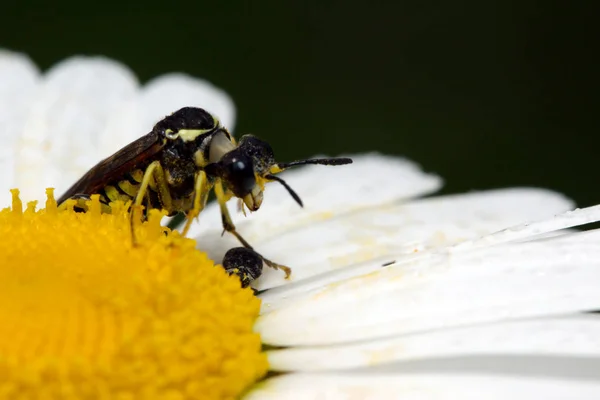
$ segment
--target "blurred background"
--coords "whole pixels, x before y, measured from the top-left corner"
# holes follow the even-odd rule
[[[288,160],[324,153],[332,155],[373,150],[408,157],[446,179],[445,193],[513,186],[540,186],[562,191],[583,206],[600,203],[598,116],[597,14],[592,11],[592,2],[512,1],[492,0],[484,1],[368,2],[352,0],[322,1],[226,1],[173,3],[146,0],[141,8],[123,3],[105,10],[97,4],[68,1],[42,3],[3,1],[0,40],[1,47],[27,53],[43,70],[71,54],[104,54],[132,67],[142,82],[164,72],[181,71],[210,80],[233,96],[238,112],[236,134],[254,133],[271,143],[279,159]]]

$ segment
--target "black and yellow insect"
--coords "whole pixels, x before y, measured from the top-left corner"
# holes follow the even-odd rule
[[[182,235],[187,234],[192,222],[205,207],[209,193],[213,188],[220,208],[224,230],[236,236],[244,247],[232,249],[226,254],[223,263],[227,271],[240,276],[244,287],[261,274],[263,262],[270,267],[283,270],[288,278],[292,269],[271,261],[256,253],[247,241],[237,232],[229,214],[226,203],[232,197],[238,197],[249,210],[255,211],[260,208],[263,198],[264,184],[269,181],[276,181],[282,184],[298,204],[303,206],[299,196],[276,174],[290,167],[307,164],[338,165],[349,164],[353,160],[345,158],[306,159],[287,163],[277,163],[270,145],[252,135],[242,135],[238,144],[216,117],[201,108],[185,107],[166,117],[155,125],[152,131],[96,165],[62,195],[57,203],[62,204],[69,199],[78,199],[77,207],[84,210],[85,202],[92,194],[99,194],[103,212],[110,212],[110,203],[117,200],[132,201],[134,206],[143,206],[147,209],[165,209],[171,216],[183,211],[187,220]]]

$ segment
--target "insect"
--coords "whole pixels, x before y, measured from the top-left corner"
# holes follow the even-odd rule
[[[353,163],[349,158],[304,159],[287,163],[276,163],[271,145],[252,135],[245,135],[237,142],[217,118],[201,108],[185,107],[159,121],[149,133],[133,142],[99,163],[90,170],[59,198],[58,202],[61,206],[68,199],[76,199],[75,210],[86,211],[85,201],[93,194],[99,194],[102,212],[111,212],[110,202],[117,201],[131,201],[134,207],[144,206],[144,210],[163,209],[171,216],[181,212],[186,213],[186,223],[181,234],[186,235],[193,221],[205,207],[209,194],[213,189],[219,205],[224,230],[234,235],[242,245],[227,252],[222,263],[228,273],[238,275],[244,287],[262,274],[263,261],[268,267],[284,271],[287,279],[291,273],[291,268],[276,263],[260,255],[237,231],[231,219],[226,202],[233,197],[239,198],[242,205],[253,211],[259,210],[262,202],[265,184],[270,181],[280,182],[297,203],[302,206],[301,198],[276,174],[291,167],[308,164],[339,165]],[[130,211],[132,222],[134,213]]]

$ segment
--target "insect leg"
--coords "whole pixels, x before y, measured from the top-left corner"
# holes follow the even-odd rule
[[[193,208],[186,214],[186,224],[181,235],[186,236],[190,228],[193,221],[200,213],[204,208],[208,199],[208,195],[212,187],[212,185],[209,181],[204,171],[198,171],[195,182]]]
[[[169,211],[172,209],[172,201],[166,180],[164,175],[164,171],[159,161],[154,161],[148,165],[144,173],[140,187],[136,195],[130,216],[131,228],[133,243],[136,244],[134,225],[134,209],[141,206],[147,192],[151,181],[154,180],[154,181],[162,207]]]
[[[171,212],[173,207],[172,200],[168,185],[163,168],[159,161],[155,161],[157,164],[152,174],[152,178],[154,178],[155,185],[162,208],[168,212]]]
[[[233,234],[244,247],[250,250],[254,250],[252,246],[237,232],[235,226],[232,221],[226,204],[227,197],[220,181],[215,184],[215,194],[220,207],[222,222],[224,230]],[[291,274],[291,270],[288,266],[281,265],[267,259],[261,255],[261,257],[267,266],[277,270],[278,269],[283,270],[287,279]]]

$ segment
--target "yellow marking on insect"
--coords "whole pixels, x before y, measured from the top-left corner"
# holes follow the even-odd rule
[[[220,182],[215,182],[214,190],[217,197],[218,198],[222,198],[225,203],[233,197],[233,193],[227,190],[227,191],[223,189],[222,185],[216,184]]]
[[[117,188],[111,185],[106,185],[108,186],[105,186],[104,190],[110,202],[119,201],[127,201],[131,198],[128,198],[130,197],[120,193]]]
[[[198,151],[194,152],[194,162],[196,166],[204,166],[208,164],[208,160],[205,159],[203,150],[196,150]]]
[[[130,172],[131,177],[137,182],[140,183],[142,182],[144,174],[144,171],[141,169],[135,169],[134,171]]]
[[[185,142],[191,142],[195,140],[198,136],[205,134],[213,130],[213,128],[209,128],[211,129],[183,129],[179,130],[177,134],[180,139]]]
[[[126,180],[122,181],[121,180],[118,184],[119,188],[131,197],[135,197],[139,189],[140,185],[134,185],[130,182]]]
[[[152,191],[156,192],[158,191],[157,186],[157,184],[154,176],[152,175],[149,182],[149,187]]]
[[[255,179],[258,186],[260,187],[261,191],[264,191],[265,188],[265,184],[270,181],[264,178],[260,175],[256,173],[255,174]]]
[[[271,166],[269,170],[270,175],[271,174],[275,174],[279,173],[283,171],[284,170],[277,165],[276,163],[275,165]]]
[[[178,133],[173,133],[175,132],[171,129],[166,129],[165,132],[165,136],[170,139],[176,139],[178,137]]]

